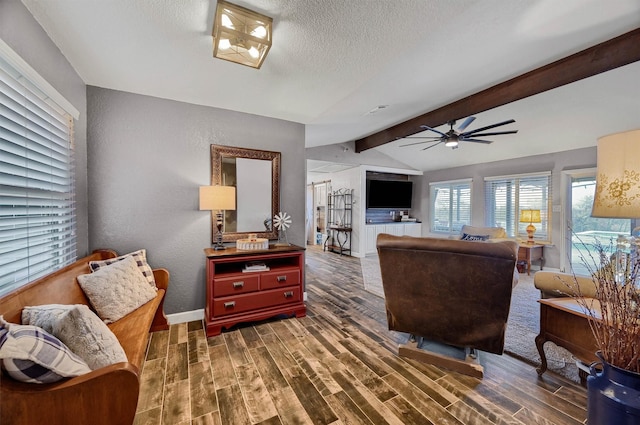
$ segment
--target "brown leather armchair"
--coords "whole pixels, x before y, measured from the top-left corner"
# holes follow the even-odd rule
[[[503,352],[505,330],[509,312],[512,289],[515,284],[514,273],[519,245],[513,240],[503,240],[482,242],[379,234],[377,242],[389,330],[405,332],[424,339],[457,347],[467,347],[498,354]]]

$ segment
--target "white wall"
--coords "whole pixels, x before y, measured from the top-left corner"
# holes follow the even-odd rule
[[[304,246],[305,172],[303,125],[280,120],[89,86],[87,90],[88,112],[88,151],[90,204],[89,205],[91,248],[106,247],[125,253],[140,248],[147,248],[150,265],[154,267],[165,267],[171,272],[171,280],[165,304],[165,312],[174,313],[202,309],[205,304],[205,260],[203,249],[211,246],[211,220],[209,211],[198,211],[198,187],[211,184],[210,145],[215,144],[281,152],[281,210],[289,213],[294,220],[288,235],[291,243]]]

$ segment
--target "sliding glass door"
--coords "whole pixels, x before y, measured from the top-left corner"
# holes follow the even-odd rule
[[[564,272],[573,272],[578,275],[588,275],[589,271],[584,263],[592,265],[598,263],[596,247],[599,243],[608,252],[612,252],[615,247],[616,238],[619,234],[630,235],[632,223],[630,219],[595,218],[591,217],[591,213],[595,190],[595,169],[567,172],[568,178],[567,211],[568,217],[565,241],[566,260],[564,264]]]

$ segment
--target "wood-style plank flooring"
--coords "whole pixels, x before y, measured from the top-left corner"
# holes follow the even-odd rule
[[[247,325],[207,340],[201,322],[172,325],[170,330],[152,334],[141,377],[141,388],[135,425],[268,424],[525,424],[582,424],[586,422],[586,390],[551,372],[538,379],[534,367],[506,355],[500,356],[481,353],[486,376],[480,380],[396,356],[397,344],[406,342],[406,335],[388,331],[383,299],[364,291],[359,259],[321,251],[311,246],[306,253],[307,317],[282,319]]]

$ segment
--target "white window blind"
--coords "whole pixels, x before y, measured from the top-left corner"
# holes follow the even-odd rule
[[[471,179],[447,182],[438,182],[430,183],[430,200],[431,208],[430,221],[431,231],[436,232],[459,233],[463,225],[471,225]]]
[[[520,211],[526,209],[533,209],[540,210],[541,223],[532,223],[536,227],[535,240],[550,241],[551,203],[551,172],[495,177],[485,178],[486,226],[504,227],[509,237],[527,238],[526,228],[530,223],[519,223]]]
[[[73,117],[52,100],[52,96],[44,93],[30,77],[35,72],[31,69],[27,72],[15,66],[16,58],[5,56],[6,50],[0,50],[0,294],[5,293],[75,261],[76,257],[76,229],[74,171],[74,160],[72,140]]]

